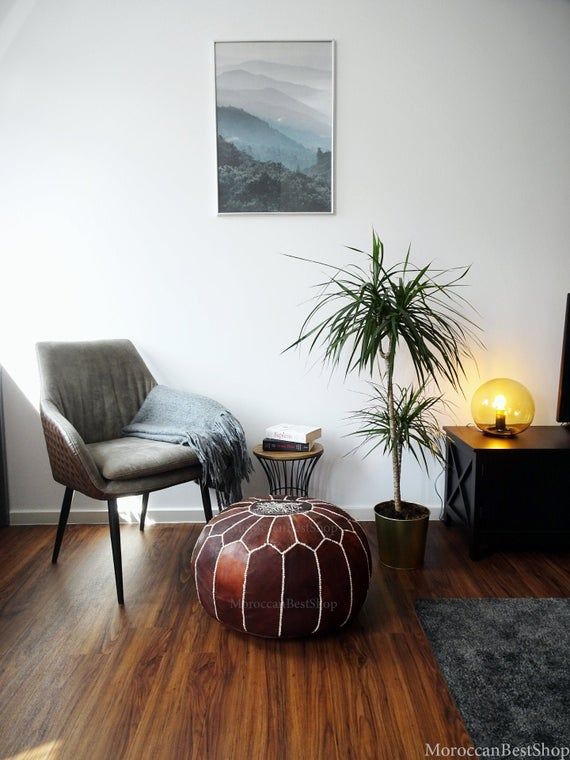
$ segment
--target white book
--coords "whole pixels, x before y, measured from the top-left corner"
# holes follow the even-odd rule
[[[322,435],[321,429],[314,426],[303,425],[287,423],[280,423],[267,428],[265,432],[265,437],[277,440],[281,440],[302,443],[312,443]]]

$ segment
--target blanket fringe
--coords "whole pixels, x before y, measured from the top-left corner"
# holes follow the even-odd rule
[[[203,469],[203,478],[208,486],[215,489],[219,507],[224,508],[235,502],[242,501],[242,495],[241,480],[249,481],[249,477],[253,470],[253,465],[247,449],[245,435],[242,427],[235,417],[227,412],[223,412],[215,423],[215,435],[206,437],[191,432],[187,432],[187,443],[196,454]]]

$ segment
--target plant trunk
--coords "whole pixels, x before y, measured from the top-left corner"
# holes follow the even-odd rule
[[[387,359],[387,394],[389,422],[391,445],[394,501],[394,507],[397,512],[402,512],[400,480],[401,470],[401,451],[396,421],[396,414],[394,398],[393,378],[394,368],[394,353],[392,344],[390,344]]]

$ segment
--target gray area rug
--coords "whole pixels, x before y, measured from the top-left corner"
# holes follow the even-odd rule
[[[552,757],[544,747],[569,747],[570,740],[570,599],[446,599],[442,600],[417,600],[416,610],[475,747],[499,747],[504,743],[516,747],[541,746],[541,753],[526,755],[532,757]]]

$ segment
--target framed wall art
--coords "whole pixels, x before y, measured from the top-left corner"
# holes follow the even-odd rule
[[[230,41],[214,43],[216,95],[218,214],[333,213],[334,41]]]

